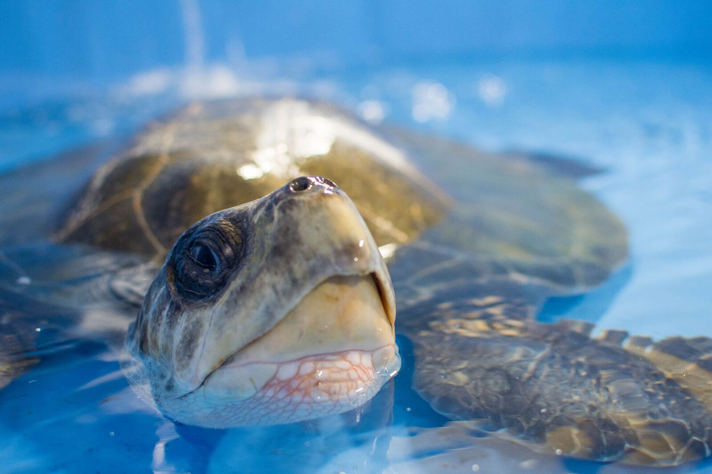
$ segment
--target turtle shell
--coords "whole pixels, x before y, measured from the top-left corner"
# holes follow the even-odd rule
[[[366,125],[333,106],[293,99],[273,100],[246,99],[240,100],[195,104],[150,125],[138,134],[132,146],[100,167],[72,205],[56,236],[60,241],[84,243],[106,249],[127,251],[152,256],[163,256],[185,229],[198,220],[214,212],[262,197],[297,176],[309,174],[323,175],[338,183],[353,199],[379,245],[411,241],[440,220],[448,203],[447,197],[412,166],[403,152]]]
[[[564,320],[553,325],[535,321],[542,306],[550,297],[584,291],[602,282],[627,259],[626,229],[618,218],[572,179],[593,171],[569,162],[523,154],[487,154],[451,141],[394,130],[379,133],[332,106],[298,100],[249,99],[192,105],[140,132],[132,145],[98,168],[64,217],[55,236],[60,240],[160,258],[189,225],[214,211],[259,198],[300,174],[320,174],[337,182],[352,197],[379,244],[401,243],[388,262],[397,297],[398,317],[397,331],[411,342],[414,362],[413,387],[437,412],[526,445],[536,451],[590,459],[652,465],[672,465],[707,456],[712,450],[712,392],[708,383],[712,378],[712,340],[671,338],[657,342],[612,330],[592,339],[590,323]],[[30,359],[8,364],[0,357],[0,377],[12,378],[34,362]],[[32,332],[9,329],[8,346],[19,345]],[[428,180],[411,165],[412,161],[427,174]],[[35,225],[37,218],[20,222],[25,226]],[[77,266],[60,266],[74,272]]]
[[[451,210],[444,221],[424,234],[420,244],[472,256],[514,277],[518,275],[538,280],[563,292],[581,291],[601,283],[627,259],[627,230],[618,217],[592,195],[581,189],[574,178],[601,171],[582,164],[573,169],[570,160],[543,157],[518,153],[486,153],[446,139],[400,131],[396,132],[430,177],[445,187],[457,203]]]

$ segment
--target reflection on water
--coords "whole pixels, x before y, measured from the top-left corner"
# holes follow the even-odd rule
[[[575,319],[597,323],[607,311],[621,290],[629,282],[632,275],[632,265],[628,264],[613,275],[599,287],[590,292],[566,297],[555,297],[548,300],[542,309],[537,319],[543,322],[552,323],[562,318]]]
[[[594,322],[602,328],[620,328],[658,338],[676,334],[712,336],[711,326],[702,324],[712,306],[712,249],[712,196],[709,190],[712,148],[712,71],[705,67],[648,63],[565,62],[555,63],[506,62],[477,66],[413,66],[330,77],[324,82],[278,78],[263,82],[237,76],[225,68],[206,69],[213,82],[225,85],[223,92],[295,91],[316,96],[319,89],[372,123],[397,123],[451,136],[491,149],[526,149],[583,157],[608,171],[585,179],[583,184],[615,210],[630,228],[632,261],[595,292],[549,301],[540,317],[544,322],[573,317]],[[38,321],[38,351],[43,361],[0,392],[0,472],[122,472],[126,471],[187,472],[366,472],[413,473],[424,472],[628,472],[630,468],[543,456],[448,420],[432,410],[411,388],[413,358],[408,339],[398,338],[404,359],[403,371],[367,407],[346,416],[291,426],[214,431],[176,425],[158,416],[133,394],[104,342],[71,339],[53,329],[64,321],[55,314],[50,322],[36,309],[5,301],[2,314],[28,314]],[[176,96],[193,93],[171,71],[155,71],[120,86],[105,96],[1,112],[0,117],[0,158],[4,167],[116,133],[126,133],[177,102]],[[712,470],[709,461],[680,467],[676,472]],[[196,89],[210,82],[197,81]]]
[[[162,418],[136,397],[103,344],[79,341],[70,341],[50,346],[41,342],[43,361],[29,373],[13,382],[2,394],[2,422],[0,433],[4,441],[0,453],[4,461],[0,472],[93,472],[98,469],[104,472],[144,471],[149,467],[157,472],[265,472],[266,468],[281,472],[314,473],[333,465],[354,466],[360,472],[376,472],[384,465],[390,437],[393,408],[393,383],[389,384],[366,406],[346,414],[294,425],[223,430],[211,430],[174,424]]]

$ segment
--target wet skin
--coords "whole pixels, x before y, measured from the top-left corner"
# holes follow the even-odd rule
[[[183,423],[216,428],[260,424],[288,423],[348,411],[370,400],[401,366],[394,339],[395,301],[390,277],[374,240],[351,200],[331,181],[318,177],[301,177],[261,199],[208,216],[189,228],[177,241],[150,288],[139,315],[128,331],[127,346],[136,363],[135,367],[149,386],[155,404],[167,417]]]

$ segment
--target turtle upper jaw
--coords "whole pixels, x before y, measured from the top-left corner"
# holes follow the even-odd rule
[[[356,351],[372,352],[394,344],[394,326],[380,295],[377,283],[372,275],[360,276],[334,276],[315,287],[308,295],[286,314],[284,318],[269,332],[238,351],[228,358],[223,365],[207,377],[206,384],[217,387],[216,374],[222,370],[257,363],[280,363],[317,355]]]
[[[188,364],[176,368],[176,374],[181,381],[180,386],[185,392],[194,389],[236,352],[272,331],[285,316],[321,284],[331,278],[341,276],[376,277],[376,289],[391,325],[395,317],[395,299],[389,274],[372,236],[351,200],[339,189],[314,181],[307,190],[291,191],[291,184],[262,199],[263,203],[255,208],[250,218],[251,238],[250,252],[243,259],[239,270],[230,281],[219,299],[194,310],[195,318],[208,323],[201,336],[202,347],[192,355]]]

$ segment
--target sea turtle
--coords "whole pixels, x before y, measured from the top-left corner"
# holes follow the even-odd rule
[[[630,337],[616,330],[591,339],[589,322],[564,320],[552,325],[535,321],[535,315],[550,296],[577,293],[603,282],[627,257],[625,229],[618,219],[593,197],[578,188],[571,176],[587,169],[554,159],[520,154],[488,155],[449,141],[396,130],[377,132],[334,106],[301,100],[244,99],[194,104],[142,130],[131,145],[107,161],[105,152],[93,149],[4,177],[1,185],[12,192],[2,203],[2,294],[4,300],[0,384],[7,383],[35,361],[13,350],[32,344],[34,326],[26,322],[34,301],[88,307],[99,305],[114,307],[111,318],[84,317],[82,331],[122,333],[143,301],[127,341],[138,362],[138,384],[149,382],[158,407],[174,419],[209,426],[285,422],[341,411],[367,399],[380,384],[374,373],[396,371],[397,356],[385,338],[378,369],[372,361],[362,388],[369,393],[329,410],[329,402],[309,414],[292,407],[287,396],[275,412],[254,416],[255,407],[228,413],[210,408],[238,392],[248,403],[275,375],[255,368],[256,361],[276,362],[285,351],[295,360],[324,342],[310,332],[290,347],[294,319],[317,326],[314,315],[299,306],[316,307],[305,295],[326,278],[354,272],[367,278],[355,282],[338,280],[312,294],[318,304],[353,291],[352,301],[370,301],[369,325],[351,321],[351,329],[370,328],[360,341],[388,332],[394,318],[389,280],[375,245],[387,259],[400,316],[395,330],[412,341],[415,359],[414,388],[436,411],[517,441],[537,451],[598,460],[616,460],[636,464],[670,465],[707,456],[712,439],[711,340],[671,338],[655,343],[644,337]],[[181,405],[174,400],[203,387],[209,379],[215,388],[207,402]],[[283,227],[275,225],[276,202],[291,213]],[[222,364],[242,370],[246,377],[219,377]],[[370,236],[336,182],[353,200],[374,238]],[[285,380],[300,373],[303,366],[287,364]],[[287,310],[275,313],[267,305],[281,301]],[[207,314],[218,314],[221,324],[205,323]],[[299,300],[296,319],[284,316]],[[16,209],[32,209],[43,214],[30,217]],[[194,349],[208,347],[209,359]],[[333,359],[331,368],[351,361]],[[61,245],[40,243],[48,236]],[[349,338],[345,349],[359,349]],[[416,160],[428,179],[411,164]],[[318,372],[313,364],[302,375]],[[320,273],[327,261],[331,273]]]

